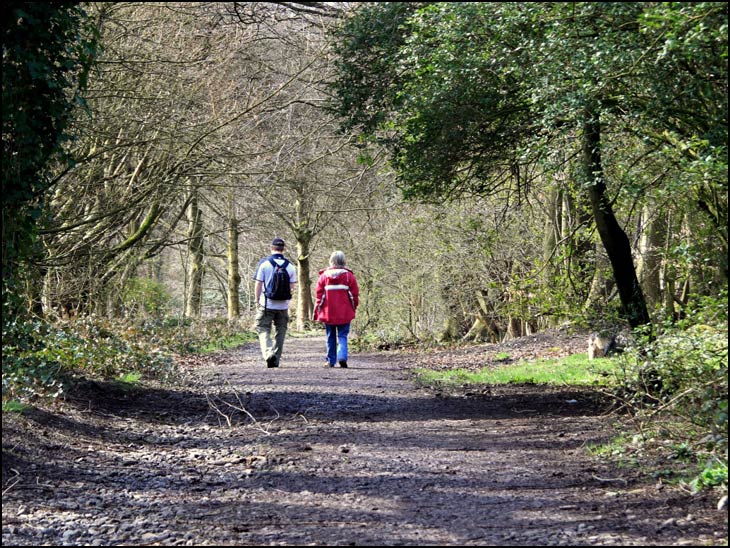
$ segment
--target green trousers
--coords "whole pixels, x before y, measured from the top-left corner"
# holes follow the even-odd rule
[[[256,326],[263,358],[267,359],[272,355],[276,356],[277,362],[280,360],[284,344],[287,329],[289,321],[289,314],[288,309],[284,310],[276,310],[259,308],[256,317]],[[273,327],[273,344],[272,341],[272,325]]]

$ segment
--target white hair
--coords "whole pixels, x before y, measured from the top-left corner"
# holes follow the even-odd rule
[[[346,264],[345,254],[341,251],[334,251],[330,257],[330,265],[335,266],[344,267]]]

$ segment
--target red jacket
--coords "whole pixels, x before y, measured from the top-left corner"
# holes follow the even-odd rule
[[[314,312],[314,319],[323,323],[333,325],[343,325],[349,323],[354,319],[356,309],[359,304],[359,288],[355,277],[351,270],[344,267],[331,267],[320,271],[316,289],[316,300]]]

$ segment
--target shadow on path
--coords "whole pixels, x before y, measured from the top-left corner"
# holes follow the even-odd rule
[[[3,426],[3,544],[200,545],[638,545],[708,544],[724,532],[716,518],[693,498],[655,486],[633,472],[614,469],[590,456],[585,447],[605,440],[613,433],[600,401],[588,390],[550,389],[533,386],[495,388],[468,397],[446,396],[415,388],[407,371],[407,356],[396,354],[353,354],[350,369],[325,369],[322,364],[323,339],[288,339],[281,369],[266,369],[254,345],[226,353],[206,367],[189,370],[186,387],[121,389],[117,384],[89,383],[60,410],[33,410]]]

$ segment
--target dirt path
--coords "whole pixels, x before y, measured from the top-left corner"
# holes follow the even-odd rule
[[[435,394],[414,388],[404,367],[415,360],[412,356],[389,353],[352,356],[350,369],[322,368],[323,339],[289,339],[281,369],[265,369],[254,346],[223,354],[191,372],[189,382],[183,390],[145,388],[129,392],[106,385],[95,387],[90,397],[55,410],[36,410],[24,416],[3,417],[3,545],[662,545],[708,545],[727,537],[727,524],[708,500],[694,498],[625,470],[611,469],[586,454],[585,446],[609,438],[611,420],[598,412],[595,402],[585,392],[506,388],[464,397]]]

